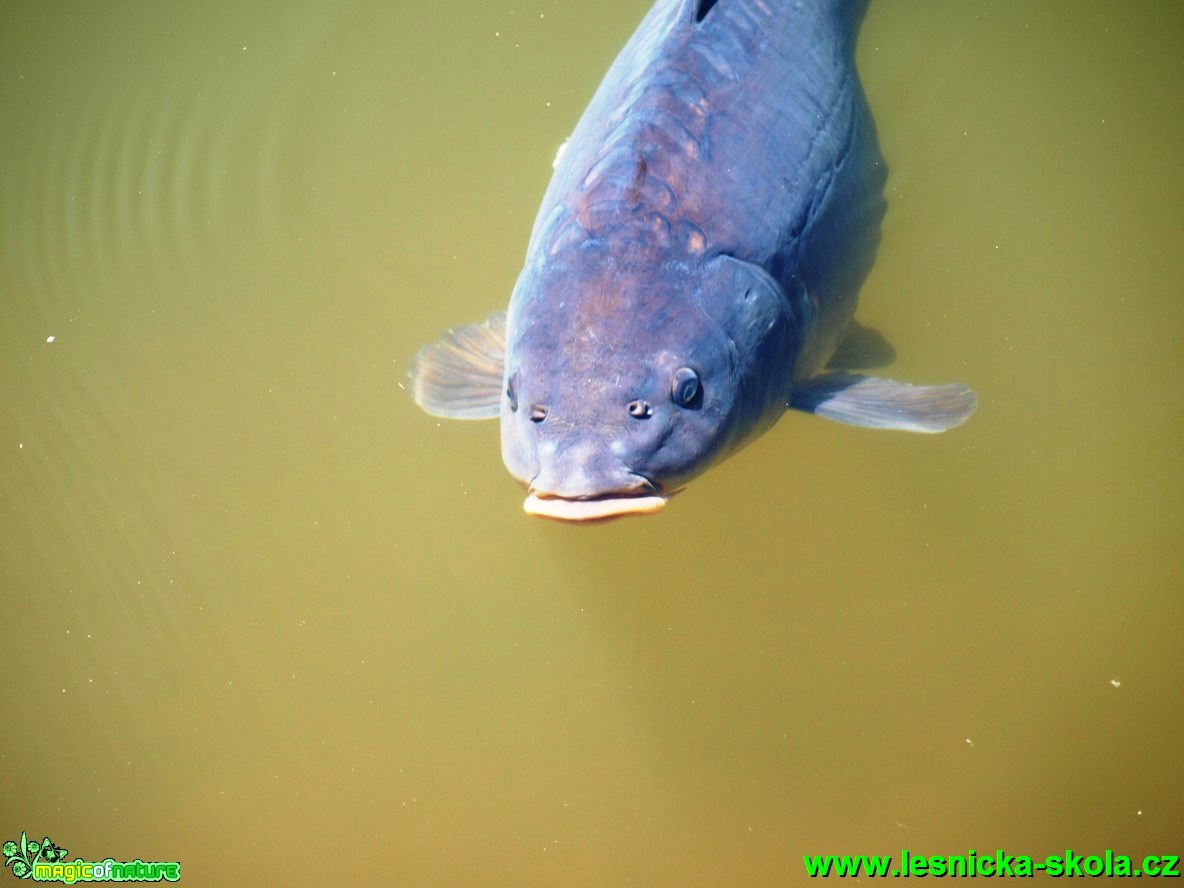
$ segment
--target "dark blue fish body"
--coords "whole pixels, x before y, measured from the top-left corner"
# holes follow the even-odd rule
[[[453,417],[500,416],[505,465],[530,490],[527,511],[566,520],[588,520],[657,510],[671,492],[772,425],[789,405],[860,425],[938,431],[963,420],[973,409],[973,392],[961,386],[921,387],[824,370],[845,335],[878,243],[885,169],[853,60],[861,4],[837,0],[659,0],[611,68],[557,162],[507,314],[448,334],[420,352],[411,372],[416,398],[430,412]]]

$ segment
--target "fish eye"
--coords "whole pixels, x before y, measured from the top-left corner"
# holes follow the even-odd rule
[[[638,399],[630,402],[627,407],[629,413],[632,417],[640,419],[645,419],[652,416],[653,410],[652,406],[646,401]]]
[[[518,408],[518,403],[516,391],[517,385],[517,372],[508,379],[506,387],[506,394],[511,412],[516,412]]]
[[[548,416],[548,408],[544,405],[536,404],[531,407],[530,416],[531,422],[540,423]]]
[[[699,377],[696,371],[688,367],[681,367],[674,374],[671,389],[671,398],[677,404],[684,407],[691,407],[695,405],[701,393]]]

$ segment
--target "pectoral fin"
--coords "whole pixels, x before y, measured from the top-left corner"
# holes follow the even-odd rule
[[[447,331],[434,343],[423,346],[413,360],[408,373],[415,402],[427,412],[436,416],[455,419],[478,419],[497,418],[502,394],[505,347],[505,312],[492,313],[485,322],[456,327]]]
[[[881,378],[838,372],[822,374],[795,386],[792,393],[790,407],[848,424],[867,427],[930,433],[943,431],[961,424],[972,414],[976,406],[976,394],[968,387],[957,383],[935,386],[918,386]]]

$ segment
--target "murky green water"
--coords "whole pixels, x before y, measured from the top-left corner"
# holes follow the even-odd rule
[[[0,839],[49,835],[75,857],[182,861],[183,884],[767,885],[803,882],[802,853],[989,852],[1184,852],[1184,606],[1182,602],[1184,177],[1182,173],[1184,7],[1174,3],[873,2],[862,35],[860,63],[891,171],[885,238],[859,313],[897,348],[896,378],[975,385],[981,409],[966,427],[935,438],[862,431],[795,414],[650,519],[579,529],[530,521],[500,460],[494,424],[441,424],[419,412],[398,384],[415,349],[448,325],[481,318],[508,299],[553,155],[648,2],[357,3],[10,4],[0,16],[0,696]]]

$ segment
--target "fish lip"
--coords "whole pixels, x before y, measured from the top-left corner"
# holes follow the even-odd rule
[[[588,523],[601,522],[627,516],[653,514],[664,508],[668,499],[654,482],[637,472],[629,472],[638,481],[631,489],[614,491],[590,496],[569,497],[538,490],[531,484],[523,508],[527,514],[568,523]]]
[[[527,514],[567,523],[596,523],[629,516],[653,514],[664,509],[668,499],[655,491],[631,494],[613,494],[595,497],[571,498],[544,494],[531,490],[522,505]]]

